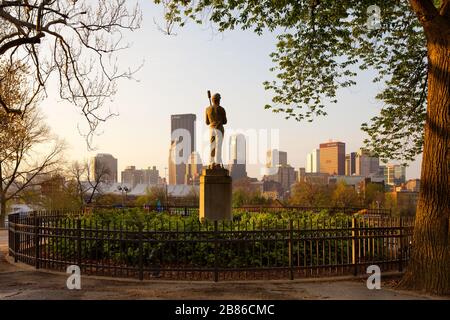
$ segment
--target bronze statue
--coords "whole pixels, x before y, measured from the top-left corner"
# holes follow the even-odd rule
[[[210,144],[211,148],[210,155],[210,164],[209,166],[211,169],[223,167],[222,164],[221,153],[222,155],[222,146],[224,131],[224,126],[227,122],[226,113],[224,108],[220,104],[221,97],[219,93],[214,94],[211,99],[211,94],[208,90],[208,97],[210,100],[210,106],[206,108],[206,123],[210,128]]]

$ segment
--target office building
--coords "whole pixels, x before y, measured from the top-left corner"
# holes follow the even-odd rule
[[[91,181],[96,181],[98,180],[105,183],[118,183],[118,160],[110,154],[104,154],[102,153],[97,155],[91,159],[90,172],[89,171]]]
[[[387,164],[389,165],[382,166],[384,173],[385,184],[389,186],[399,186],[404,183],[406,182],[406,168],[403,166],[399,165]]]
[[[279,183],[285,192],[289,191],[292,184],[296,183],[296,176],[294,168],[287,164],[287,152],[280,151],[276,149],[267,151],[266,171],[266,176],[265,174],[262,181],[274,181]]]
[[[378,174],[379,170],[379,158],[367,150],[362,148],[356,153],[356,167],[355,174],[360,176],[367,177],[373,176]]]
[[[238,180],[247,177],[246,166],[246,140],[244,134],[237,134],[230,137],[230,148],[229,146],[230,154],[230,159],[229,166],[230,175],[233,180]]]
[[[299,182],[303,182],[316,185],[327,185],[328,183],[329,174],[325,173],[318,173],[320,172],[310,173],[306,172],[305,168],[299,168],[299,172],[297,181]]]
[[[331,175],[345,175],[345,143],[341,142],[328,142],[320,144],[320,173],[327,173]]]
[[[267,150],[267,157],[266,166],[267,168],[271,168],[276,167],[280,165],[282,166],[286,166],[287,164],[287,152],[282,151],[275,149],[271,150]]]
[[[306,163],[306,173],[318,173],[320,170],[320,151],[319,149],[315,149],[311,151],[313,152],[307,154]]]
[[[139,184],[152,185],[157,185],[159,177],[159,172],[154,165],[152,168],[144,169],[138,169],[134,166],[127,166],[121,173],[121,183],[134,187]]]
[[[186,165],[186,174],[184,184],[191,185],[199,185],[200,181],[200,177],[203,165],[200,156],[196,151],[192,152]]]
[[[347,176],[351,176],[356,174],[356,152],[352,152],[352,153],[346,155],[345,166],[345,175]]]
[[[171,140],[169,152],[169,184],[171,185],[184,184],[186,176],[186,165],[189,161],[189,157],[195,149],[195,132],[196,114],[179,114],[171,116]]]
[[[156,166],[152,166],[154,167],[148,167],[148,168],[143,170],[144,179],[144,183],[150,185],[155,185],[159,184],[159,170],[156,169]]]
[[[140,170],[136,170],[136,166],[127,166],[121,173],[121,183],[124,184],[129,185],[133,188],[138,184],[142,184],[144,179],[143,172]]]
[[[262,181],[274,181],[279,183],[285,192],[289,191],[291,187],[295,182],[296,184],[296,178],[295,169],[289,165],[281,165],[277,167],[278,170],[273,174],[264,176]]]

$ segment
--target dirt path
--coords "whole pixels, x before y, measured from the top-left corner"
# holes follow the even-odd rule
[[[34,270],[30,267],[11,264],[6,260],[7,248],[7,232],[0,229],[0,299],[140,299],[275,299],[374,299],[387,300],[410,299],[428,299],[432,297],[422,296],[408,292],[396,291],[389,287],[389,283],[383,283],[383,290],[367,290],[365,280],[318,282],[299,282],[295,281],[269,282],[232,283],[194,282],[141,282],[109,280],[87,277],[82,277],[82,290],[67,290],[66,285],[67,277],[63,274],[53,274]]]

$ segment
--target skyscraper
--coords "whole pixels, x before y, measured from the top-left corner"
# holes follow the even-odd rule
[[[109,154],[100,153],[91,159],[90,173],[90,178],[93,182],[98,180],[105,183],[114,183],[118,182],[118,160]]]
[[[244,134],[238,134],[230,136],[230,161],[229,165],[230,175],[233,179],[233,180],[237,180],[242,178],[247,177],[246,166],[246,140]]]
[[[404,166],[398,165],[389,164],[381,168],[384,169],[384,180],[386,185],[394,186],[398,186],[406,182],[406,169]]]
[[[318,149],[313,149],[312,152],[307,154],[305,172],[310,173],[318,173],[320,169],[320,150]]]
[[[266,167],[270,168],[275,167],[279,165],[287,165],[287,152],[282,151],[275,149],[271,150],[267,150],[267,156]]]
[[[194,151],[195,152],[192,152],[186,165],[186,174],[184,183],[188,185],[197,185],[200,183],[200,179],[201,171],[203,166],[201,158],[198,152]]]
[[[374,175],[376,175],[379,171],[379,158],[377,157],[367,150],[363,148],[360,148],[356,155],[356,175],[367,177]]]
[[[320,173],[327,173],[331,175],[345,175],[345,143],[341,142],[329,142],[320,144]]]
[[[263,181],[273,181],[278,182],[281,186],[284,192],[289,192],[291,185],[295,183],[296,181],[295,169],[287,164],[287,152],[280,151],[276,149],[267,151],[267,157],[266,166],[268,174],[263,177]]]
[[[188,164],[190,156],[195,149],[195,130],[196,114],[178,114],[176,115],[171,115],[171,143],[169,153],[169,184],[173,185],[185,183],[186,169],[186,164]]]
[[[355,152],[351,152],[351,153],[346,155],[345,170],[345,175],[349,176],[357,174],[356,173],[356,154]]]

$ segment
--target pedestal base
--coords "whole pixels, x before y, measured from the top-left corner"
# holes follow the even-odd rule
[[[232,220],[232,212],[231,208],[232,198],[232,180],[227,169],[217,168],[214,169],[203,169],[200,178],[200,194],[199,217],[201,221],[206,220],[211,221],[228,220]]]

